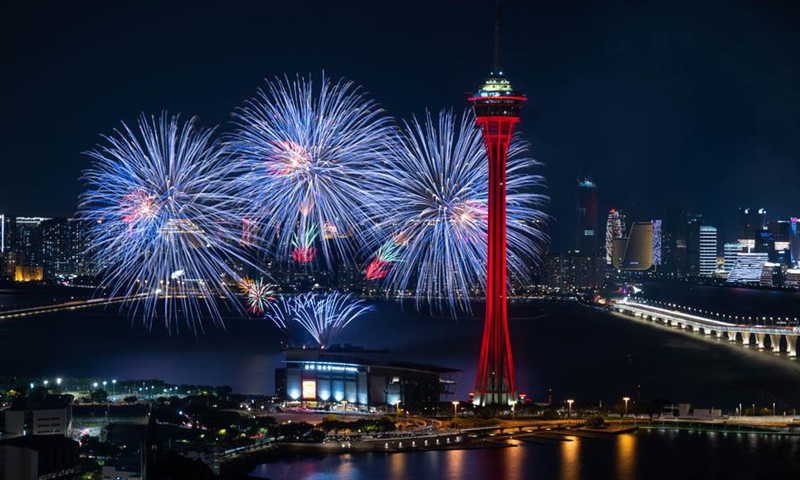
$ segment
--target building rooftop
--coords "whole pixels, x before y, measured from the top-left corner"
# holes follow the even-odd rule
[[[43,410],[59,409],[64,408],[72,404],[74,397],[71,395],[64,394],[62,395],[47,395],[43,397],[36,398],[28,397],[21,398],[16,400],[9,410],[16,411]]]

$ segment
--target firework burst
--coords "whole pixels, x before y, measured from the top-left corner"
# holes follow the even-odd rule
[[[246,297],[247,308],[250,313],[257,315],[262,315],[265,311],[267,304],[274,300],[274,285],[266,283],[261,279],[256,280],[245,277],[240,282],[239,286],[241,291]]]
[[[460,308],[469,310],[469,298],[484,289],[487,248],[488,161],[480,131],[474,127],[474,119],[470,113],[457,118],[452,112],[442,112],[436,123],[428,112],[424,124],[416,120],[407,125],[407,133],[393,144],[393,161],[382,164],[375,187],[385,198],[392,199],[390,212],[381,223],[381,227],[394,238],[393,262],[402,262],[406,268],[392,270],[379,260],[370,275],[384,275],[386,285],[393,291],[412,291],[419,307],[423,300],[439,310],[447,306],[452,314]],[[542,186],[543,178],[527,171],[535,162],[527,157],[527,145],[515,137],[509,149],[507,172],[507,250],[510,278],[527,279],[527,265],[538,257],[544,236],[540,227],[546,217],[539,208],[547,197],[534,192]],[[379,251],[371,265],[382,257]]]
[[[355,319],[374,309],[362,300],[358,299],[352,294],[345,294],[338,292],[322,295],[311,292],[292,297],[280,297],[278,301],[267,304],[266,318],[271,320],[282,330],[291,336],[292,326],[299,326],[314,338],[321,348],[329,346],[334,338]]]
[[[391,270],[394,264],[400,260],[400,256],[398,250],[400,246],[397,239],[390,239],[383,244],[378,250],[366,269],[366,276],[367,280],[376,280],[381,279],[387,276]]]
[[[307,263],[313,261],[316,256],[316,248],[313,246],[319,234],[319,230],[315,225],[308,228],[302,228],[300,234],[294,234],[292,242],[293,248],[291,254],[291,258],[298,263]]]
[[[125,296],[134,313],[142,307],[146,324],[150,327],[160,312],[169,331],[180,329],[178,319],[184,318],[188,326],[196,333],[202,314],[210,314],[216,321],[220,320],[217,302],[219,296],[230,297],[229,281],[234,281],[239,277],[230,265],[234,263],[248,264],[239,251],[238,226],[231,220],[236,201],[229,188],[230,163],[219,145],[211,140],[213,130],[197,128],[193,120],[185,123],[164,114],[160,118],[141,116],[135,130],[124,124],[112,135],[104,137],[106,143],[87,153],[95,160],[82,176],[87,188],[80,201],[80,216],[89,222],[90,252],[102,269],[102,286],[113,296]]]
[[[294,81],[286,77],[271,82],[235,114],[237,129],[230,139],[241,172],[238,181],[242,197],[247,199],[249,206],[246,216],[260,222],[265,246],[275,250],[279,258],[293,258],[303,262],[312,260],[316,252],[308,259],[310,244],[299,247],[310,233],[309,225],[324,226],[325,238],[319,244],[321,254],[330,267],[333,260],[352,261],[355,253],[368,243],[379,204],[364,193],[364,186],[370,179],[373,168],[385,155],[385,145],[391,129],[381,109],[351,82],[341,81],[334,83],[323,77],[319,86],[315,88],[310,78],[297,77]]]

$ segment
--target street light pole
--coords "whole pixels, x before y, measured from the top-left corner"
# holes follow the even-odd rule
[[[625,403],[625,412],[624,417],[627,417],[628,413],[628,402],[630,401],[630,397],[626,397],[623,397],[623,399]]]
[[[568,419],[572,418],[571,417],[571,414],[572,406],[574,402],[574,400],[570,399],[567,400],[568,406]]]
[[[458,406],[460,402],[458,401],[452,401],[452,402],[454,409],[454,421],[457,417],[457,412]]]

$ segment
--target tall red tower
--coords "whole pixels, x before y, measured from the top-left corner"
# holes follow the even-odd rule
[[[473,105],[477,125],[481,130],[488,156],[489,168],[488,239],[486,296],[486,315],[474,399],[475,405],[506,405],[516,401],[518,395],[513,365],[513,358],[508,327],[506,301],[506,173],[507,153],[515,125],[520,119],[520,109],[527,99],[524,95],[516,91],[505,77],[500,62],[500,0],[495,0],[494,48],[492,72],[481,88],[469,100]]]

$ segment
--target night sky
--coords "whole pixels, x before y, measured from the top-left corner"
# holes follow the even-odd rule
[[[202,125],[230,129],[230,112],[254,94],[264,79],[287,73],[342,75],[363,85],[390,114],[403,119],[426,109],[467,108],[465,93],[476,89],[490,68],[492,11],[491,0],[321,1],[107,1],[99,2],[7,2],[0,17],[0,212],[19,215],[66,216],[74,212],[81,187],[78,178],[90,159],[83,154],[122,120],[133,123],[140,111],[157,114],[163,110],[201,118]],[[631,1],[508,0],[504,1],[504,67],[516,87],[529,95],[521,126],[549,183],[554,251],[573,247],[576,179],[589,174],[600,186],[600,212],[613,207],[628,211],[630,221],[658,218],[673,204],[704,215],[708,222],[721,228],[721,241],[734,239],[738,206],[767,207],[770,219],[800,214],[797,186],[800,171],[800,2],[709,0],[659,2]]]

